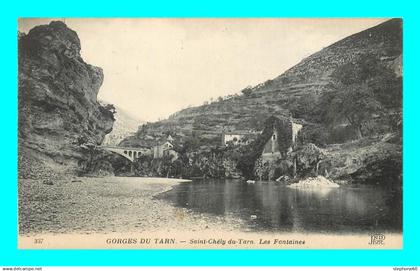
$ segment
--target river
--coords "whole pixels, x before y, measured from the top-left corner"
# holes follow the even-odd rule
[[[189,209],[195,212],[238,218],[246,222],[247,230],[256,231],[301,232],[335,233],[388,232],[395,232],[400,233],[402,229],[402,199],[401,192],[378,187],[363,185],[352,186],[348,185],[335,188],[297,189],[273,182],[265,182],[247,183],[234,180],[204,180],[178,184],[173,189],[158,196],[158,198],[166,200],[175,206]]]
[[[26,235],[45,233],[97,233],[148,232],[158,230],[178,230],[199,232],[203,230],[248,232],[293,232],[306,233],[311,232],[324,233],[381,232],[400,233],[402,228],[401,223],[402,211],[401,192],[387,190],[382,188],[361,185],[357,186],[343,186],[336,188],[298,189],[272,182],[247,183],[233,180],[208,180],[187,182],[176,179],[125,177],[106,177],[102,178],[75,178],[54,181],[53,185],[43,184],[41,180],[19,179],[19,232]]]

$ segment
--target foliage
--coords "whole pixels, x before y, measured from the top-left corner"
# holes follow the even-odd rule
[[[290,102],[291,106],[290,110],[292,114],[295,118],[298,118],[313,119],[316,115],[314,111],[316,110],[316,106],[318,101],[318,95],[312,92],[311,92],[306,95],[304,95]]]
[[[363,131],[362,129],[364,124],[371,119],[373,114],[381,111],[382,109],[381,105],[375,98],[373,94],[369,88],[367,84],[350,84],[352,85],[343,86],[344,90],[333,101],[333,108],[336,108],[335,112],[336,118],[345,118],[348,122],[355,130],[359,138],[363,137]]]
[[[327,141],[330,134],[329,131],[323,126],[324,125],[307,123],[303,127],[300,133],[300,137],[298,137],[298,141],[303,144],[309,143],[313,143],[317,145],[317,146],[324,147],[326,146],[328,142]]]
[[[367,131],[373,130],[369,128],[375,125],[374,117],[386,116],[392,110],[401,110],[402,87],[401,78],[397,76],[394,72],[384,65],[375,57],[371,55],[362,55],[353,62],[344,65],[335,70],[333,74],[334,82],[334,90],[323,94],[320,104],[324,107],[323,116],[323,121],[331,129],[338,124],[347,123],[351,125],[359,138],[363,137]],[[390,129],[393,129],[391,122]]]
[[[101,113],[109,117],[113,120],[115,121],[115,116],[116,110],[114,106],[115,105],[109,104],[104,105],[106,106],[99,106]]]
[[[342,126],[337,126],[330,130],[328,138],[328,143],[333,144],[340,143],[344,143],[348,141],[354,140],[358,138],[358,136],[356,132],[351,125],[344,125]]]
[[[246,88],[241,91],[245,96],[249,96],[252,92],[252,89],[250,88]]]

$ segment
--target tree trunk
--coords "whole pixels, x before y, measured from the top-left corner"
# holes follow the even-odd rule
[[[359,139],[363,138],[362,129],[361,130],[361,125],[359,125],[358,127],[357,125],[356,131],[358,139]]]
[[[349,120],[350,125],[354,127],[355,128],[358,139],[359,139],[363,138],[362,127],[362,125],[357,123],[356,121],[348,116],[347,117],[348,122]]]

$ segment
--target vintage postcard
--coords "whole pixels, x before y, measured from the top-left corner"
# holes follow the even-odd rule
[[[287,19],[279,18],[19,18],[18,23],[18,160],[18,215],[19,219],[18,248],[23,249],[287,249],[402,249],[402,75],[402,20],[398,18]]]

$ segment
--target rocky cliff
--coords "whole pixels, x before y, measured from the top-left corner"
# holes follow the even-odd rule
[[[101,144],[106,134],[111,132],[114,120],[113,113],[105,106],[100,105],[97,100],[97,95],[104,78],[102,69],[85,63],[80,54],[81,44],[76,32],[70,29],[62,22],[55,21],[47,25],[38,26],[30,30],[28,34],[19,34],[18,53],[18,73],[19,77],[18,94],[19,125],[18,129],[19,151],[19,176],[26,178],[38,178],[46,174],[55,175],[80,173],[91,158],[91,149],[95,146]]]

